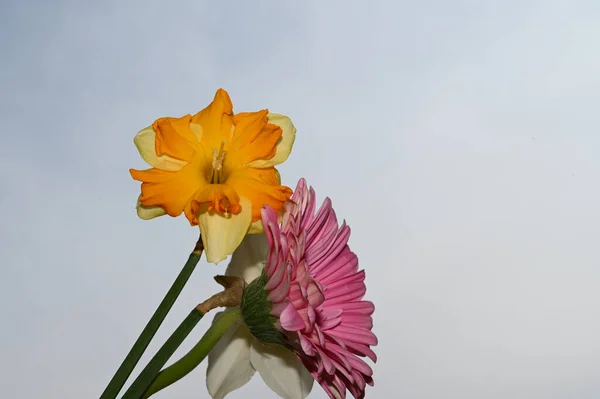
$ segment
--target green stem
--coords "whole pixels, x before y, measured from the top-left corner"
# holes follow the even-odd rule
[[[122,399],[139,399],[147,389],[165,364],[201,319],[204,314],[195,307],[178,327],[158,351],[125,393]]]
[[[104,391],[99,399],[115,399],[133,370],[168,313],[194,270],[201,256],[203,248],[201,238],[196,245],[196,249],[189,256],[188,260],[165,296],[138,338]]]
[[[185,355],[179,360],[159,373],[156,378],[142,397],[144,399],[176,382],[185,376],[198,366],[224,334],[234,325],[241,321],[241,313],[239,308],[235,307],[227,310],[216,320],[197,344]]]

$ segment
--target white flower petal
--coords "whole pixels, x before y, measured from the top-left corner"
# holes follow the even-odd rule
[[[138,216],[144,220],[149,220],[166,214],[166,212],[163,208],[156,206],[148,207],[144,207],[141,203],[138,196],[136,208]]]
[[[138,132],[134,138],[134,142],[142,158],[152,167],[166,171],[178,171],[184,167],[187,163],[186,161],[176,159],[166,155],[157,156],[156,151],[155,142],[156,134],[152,126],[150,126]]]
[[[291,152],[295,139],[296,129],[290,118],[284,115],[269,113],[267,116],[269,123],[277,125],[282,129],[282,135],[277,144],[276,153],[272,158],[265,160],[256,160],[249,163],[248,166],[258,168],[265,168],[274,166],[283,163],[288,157]]]
[[[259,276],[265,264],[269,251],[269,247],[267,239],[264,234],[248,234],[234,252],[225,274],[227,275],[240,277],[249,283]]]
[[[229,330],[218,342],[209,353],[206,381],[208,391],[212,398],[217,399],[222,399],[229,393],[243,386],[251,379],[255,372],[250,362],[250,349],[252,337],[248,329],[244,325],[240,325]],[[220,312],[216,315],[214,320],[221,316],[223,312]]]
[[[265,383],[276,393],[282,398],[287,399],[305,399],[311,391],[314,379],[293,352],[277,345],[264,345],[255,338],[253,338],[250,353],[250,361],[252,365],[260,374]]]
[[[241,197],[240,201],[242,208],[241,212],[237,215],[229,214],[225,215],[203,209],[198,216],[200,229],[206,255],[207,261],[213,263],[217,263],[223,260],[229,255],[233,253],[245,237],[252,220],[252,204],[248,199]],[[202,206],[206,208],[208,204]]]

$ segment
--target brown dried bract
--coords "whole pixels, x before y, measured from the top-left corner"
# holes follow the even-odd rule
[[[219,275],[215,277],[216,282],[223,286],[225,289],[221,292],[211,297],[197,306],[196,309],[204,314],[208,313],[211,310],[218,307],[233,307],[240,306],[243,291],[245,284],[244,280],[238,277],[232,276],[223,276]]]

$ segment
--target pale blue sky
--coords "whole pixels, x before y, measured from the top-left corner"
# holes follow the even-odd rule
[[[594,399],[600,396],[600,256],[597,249],[600,236],[600,3],[593,1],[306,1],[302,2],[110,1],[10,1],[0,5],[0,148],[0,260],[3,268],[0,283],[0,384],[3,398],[97,398],[187,257],[198,234],[183,218],[140,221],[133,210],[140,185],[129,177],[128,168],[144,166],[132,142],[134,134],[160,116],[193,113],[206,106],[220,86],[229,91],[236,111],[269,110],[290,115],[299,132],[289,161],[280,168],[284,183],[293,187],[303,175],[322,198],[331,196],[338,215],[352,226],[351,244],[367,272],[368,298],[376,303],[375,330],[380,339],[374,386],[366,398],[447,399]],[[211,279],[225,268],[202,262],[151,346],[155,351],[192,307],[219,288]],[[207,398],[203,364],[192,375],[155,398]],[[258,376],[227,398],[274,397]],[[210,317],[199,325],[178,355],[195,343],[208,324]],[[309,398],[325,398],[317,384]]]

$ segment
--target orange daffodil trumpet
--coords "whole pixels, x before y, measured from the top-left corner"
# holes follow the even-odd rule
[[[287,159],[293,146],[296,130],[290,119],[283,115],[273,114],[266,110],[234,114],[232,103],[227,92],[220,88],[209,106],[192,116],[188,115],[178,118],[165,117],[159,119],[136,135],[134,141],[142,157],[153,168],[145,170],[130,170],[132,177],[142,183],[137,208],[138,217],[146,220],[167,214],[174,217],[184,214],[192,226],[199,225],[208,262],[217,263],[233,253],[247,233],[262,232],[261,209],[266,204],[278,212],[292,194],[292,190],[280,184],[279,172],[274,167]]]

